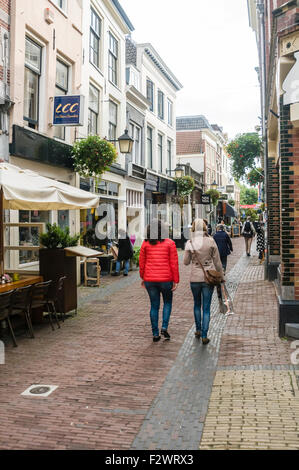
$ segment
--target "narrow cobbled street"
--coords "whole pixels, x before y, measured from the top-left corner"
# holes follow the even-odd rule
[[[18,338],[18,349],[9,344],[6,349],[6,364],[0,366],[1,379],[0,394],[0,448],[5,449],[145,449],[228,449],[249,448],[256,449],[299,448],[299,399],[298,382],[299,366],[292,365],[290,341],[278,338],[277,308],[273,283],[263,281],[263,269],[255,254],[250,259],[243,254],[243,239],[234,239],[234,252],[229,258],[227,285],[234,299],[235,315],[226,317],[219,313],[217,299],[214,294],[210,332],[211,343],[205,347],[194,337],[193,316],[193,304],[188,282],[189,268],[181,265],[181,283],[175,295],[174,308],[169,329],[171,341],[152,342],[147,294],[140,286],[138,271],[131,272],[128,278],[119,278],[108,281],[104,278],[101,288],[80,288],[80,307],[77,316],[70,318],[53,332],[48,324],[35,328],[36,337],[33,341],[23,335]],[[48,398],[26,397],[21,395],[31,384],[56,385],[57,389]]]

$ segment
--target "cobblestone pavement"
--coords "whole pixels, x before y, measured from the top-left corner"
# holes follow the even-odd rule
[[[257,439],[263,426],[270,429],[262,443],[274,446],[278,441],[272,435],[282,426],[284,439],[278,442],[297,448],[294,440],[298,426],[298,400],[295,377],[296,368],[290,366],[290,344],[277,338],[277,310],[272,285],[264,282],[256,258],[249,259],[243,255],[243,240],[237,238],[234,242],[234,252],[229,258],[227,282],[229,290],[235,297],[235,315],[226,318],[218,312],[216,299],[213,300],[210,335],[211,343],[205,347],[194,337],[193,320],[193,304],[189,286],[189,267],[181,267],[181,284],[176,294],[170,326],[171,341],[152,342],[147,292],[140,288],[138,272],[133,272],[126,278],[104,278],[101,288],[81,288],[78,315],[68,320],[53,332],[47,323],[34,329],[37,337],[33,340],[23,335],[18,338],[19,348],[6,345],[6,364],[0,366],[0,449],[161,449],[242,448],[247,441],[244,433],[251,427]],[[58,385],[57,389],[47,398],[20,396],[32,384]],[[243,441],[236,438],[235,428],[240,425]],[[248,432],[248,445],[257,442],[249,439],[254,435]]]

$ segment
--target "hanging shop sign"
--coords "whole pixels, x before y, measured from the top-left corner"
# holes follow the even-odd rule
[[[234,185],[227,185],[226,188],[226,193],[234,193]]]
[[[211,203],[211,199],[210,195],[206,194],[201,194],[200,203],[204,205],[210,205]]]
[[[83,126],[84,122],[84,96],[80,95],[65,95],[61,96],[54,96],[54,107],[53,126]]]

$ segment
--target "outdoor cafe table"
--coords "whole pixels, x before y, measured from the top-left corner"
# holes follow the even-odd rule
[[[43,277],[41,276],[20,275],[20,279],[17,281],[12,282],[1,285],[0,286],[0,294],[3,293],[19,288],[25,287],[31,285],[37,284],[41,282],[43,282]],[[36,309],[32,311],[32,322],[35,323],[41,323],[43,318],[43,313],[40,309]]]
[[[41,276],[34,276],[20,275],[20,277],[18,281],[16,281],[4,284],[0,284],[0,294],[3,293],[16,289],[43,282],[43,277]]]

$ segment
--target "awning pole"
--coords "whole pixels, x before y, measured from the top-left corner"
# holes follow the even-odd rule
[[[4,213],[3,194],[3,190],[1,187],[0,192],[0,275],[2,276],[4,273]]]

